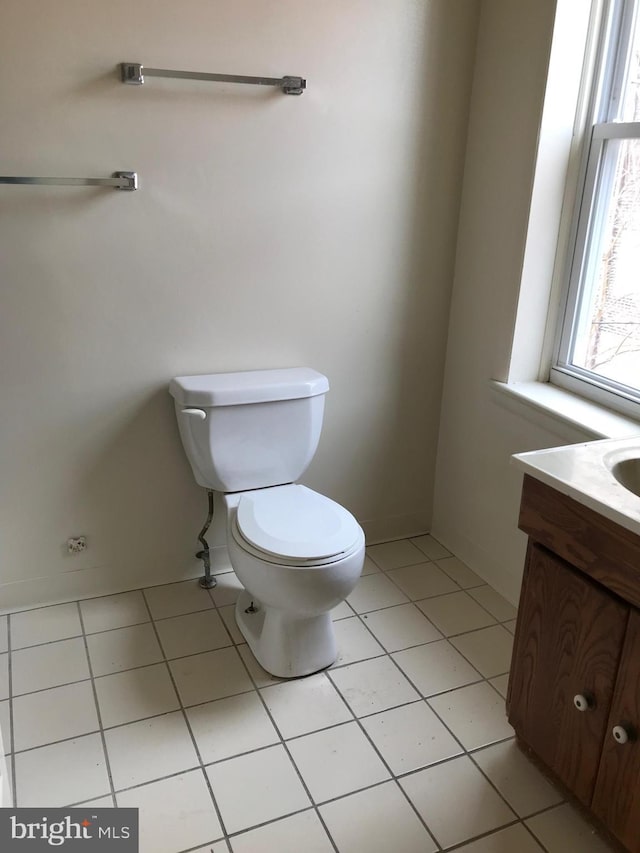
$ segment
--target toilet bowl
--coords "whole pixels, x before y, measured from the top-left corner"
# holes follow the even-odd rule
[[[336,502],[296,482],[306,469],[316,451],[321,431],[325,396],[329,387],[326,376],[305,367],[179,377],[171,381],[181,438],[197,483],[222,494],[226,515],[226,543],[232,567],[244,588],[236,607],[236,621],[256,659],[269,673],[284,678],[304,676],[329,666],[338,656],[330,611],[349,595],[360,576],[364,560],[365,542],[363,531],[354,516]]]
[[[236,621],[255,657],[266,671],[283,678],[303,676],[327,667],[335,661],[337,652],[330,611],[349,595],[361,574],[364,556],[364,534],[352,515],[333,501],[301,485],[286,485],[262,490],[224,496],[228,514],[228,532],[227,545],[232,566],[245,589],[236,603]]]

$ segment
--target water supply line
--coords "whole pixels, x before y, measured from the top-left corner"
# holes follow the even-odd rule
[[[203,561],[204,567],[204,576],[200,579],[199,584],[202,588],[209,589],[214,588],[218,583],[211,573],[211,567],[209,546],[204,536],[208,530],[212,521],[214,510],[214,491],[207,488],[208,502],[208,515],[204,525],[198,536],[198,540],[203,544],[203,549],[197,552],[195,556]]]

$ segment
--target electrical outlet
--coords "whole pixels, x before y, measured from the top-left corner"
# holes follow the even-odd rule
[[[86,550],[87,546],[87,541],[85,536],[81,536],[79,537],[72,537],[67,540],[67,550],[69,554],[77,554],[82,552]]]

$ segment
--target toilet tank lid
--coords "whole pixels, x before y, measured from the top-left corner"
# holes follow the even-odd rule
[[[177,377],[170,381],[169,391],[179,404],[188,406],[213,407],[305,398],[325,394],[329,389],[328,379],[322,374],[310,368],[284,368],[226,373],[209,374]]]

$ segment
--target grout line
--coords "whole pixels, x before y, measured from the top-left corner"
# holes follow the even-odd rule
[[[293,811],[276,818],[264,821],[236,831],[229,834],[228,839],[234,839],[253,831],[289,818],[308,812],[314,812],[319,817],[312,801],[308,805],[301,809],[297,809]],[[324,829],[325,827],[324,822],[321,821]],[[330,836],[328,840],[332,840]],[[326,830],[328,835],[328,830]],[[278,851],[273,852],[278,853]]]
[[[242,655],[237,650],[237,653],[266,713],[280,739],[280,744],[284,749],[297,776],[310,801],[312,807],[317,817],[325,831],[330,842],[336,852],[339,853],[338,848],[318,808],[304,779],[293,758],[280,729],[263,696],[261,690],[267,687],[276,685],[272,684],[266,685],[262,688],[258,688],[257,683]],[[221,615],[220,617],[230,637],[231,632]],[[281,679],[279,683],[291,683],[287,680]],[[250,655],[252,654],[247,642],[246,645]],[[219,610],[218,605],[213,602],[217,610]]]
[[[293,758],[281,731],[266,702],[257,684],[244,659],[238,652],[241,661],[265,711],[280,738],[280,743],[286,753],[290,763],[296,774],[314,810],[317,817],[324,829],[331,844],[336,852],[339,853],[338,848],[323,818],[299,769]]]
[[[102,724],[102,719],[95,682],[93,676],[93,669],[88,646],[87,637],[83,634],[84,647],[89,669],[91,685],[93,693],[94,702],[96,711],[103,751],[105,758],[105,765],[107,772],[110,788],[110,792],[113,804],[116,805],[115,795],[115,791],[112,774],[109,754],[107,749],[105,733]],[[84,633],[84,623],[79,601],[76,603],[81,625]]]
[[[183,718],[188,731],[198,760],[201,773],[208,790],[222,833],[226,837],[227,833],[220,809],[214,795],[212,787],[202,759],[201,753],[194,734],[180,694],[172,672],[168,662],[165,657],[164,663],[177,698]],[[143,590],[143,598],[159,645],[162,651],[160,637],[147,598]]]
[[[202,769],[199,765],[195,764],[185,768],[160,777],[145,781],[136,783],[136,784],[120,788],[116,788],[114,793],[116,797],[120,794],[128,792],[158,782],[163,781],[180,776],[187,773],[194,772]],[[83,804],[88,801],[77,801],[64,808],[76,807]],[[92,799],[99,799],[100,797]]]
[[[204,849],[208,848],[212,853],[214,844],[222,844],[226,846],[226,849],[232,853],[230,844],[227,836],[223,836],[223,837],[208,841],[203,845],[198,844],[198,845],[177,852],[180,853],[198,853],[198,851],[205,851],[205,853],[210,853]]]
[[[399,783],[398,778],[363,725],[360,718],[356,716],[355,720],[361,732],[391,777],[383,782],[393,781],[422,825],[423,825],[428,835],[434,842],[440,851],[442,849],[437,840],[422,817],[419,813],[417,808]],[[340,696],[345,704],[351,710],[346,699],[337,685],[331,680],[334,688]],[[334,799],[340,799],[343,797],[338,797]],[[342,796],[351,796],[349,794]]]
[[[489,830],[474,836],[461,842],[457,842],[453,845],[446,848],[447,853],[454,853],[467,845],[486,838],[489,838],[493,835],[505,830],[522,824],[522,822],[519,818],[518,820],[513,820],[495,827]]]
[[[435,709],[431,705],[426,699],[431,698],[436,695],[443,695],[443,693],[449,693],[477,683],[489,683],[487,677],[483,676],[482,677],[481,681],[476,682],[472,682],[472,684],[467,685],[463,685],[443,692],[439,694],[432,694],[432,696],[427,697],[423,697],[423,700],[445,728],[452,736],[456,743],[458,743],[462,751],[462,755],[471,758],[470,752],[462,743],[453,730]],[[423,695],[421,690],[419,690],[417,686],[405,672],[401,668],[391,654],[388,654],[389,658],[395,665],[400,672],[409,682],[419,694],[421,696]],[[511,811],[515,814],[515,812],[510,805],[490,780],[488,780],[499,796],[503,801],[507,807]],[[423,767],[415,770],[409,773],[398,776],[392,774],[395,779],[401,778],[405,778],[410,775],[414,775],[420,771],[426,769]],[[460,757],[460,755],[454,757],[450,757],[440,762],[428,765],[428,767],[436,766],[438,764],[442,764],[447,762],[445,761],[453,760]],[[422,822],[422,819],[418,813],[417,810],[405,792],[405,796],[418,815]],[[494,691],[497,695],[501,696],[494,686],[489,684],[489,685]],[[375,749],[375,745],[372,740],[368,738],[374,747]],[[367,734],[366,730],[361,726],[366,736]],[[473,761],[473,764],[477,767],[476,761]],[[486,744],[483,746],[488,746],[491,744]],[[400,784],[400,788],[404,791],[404,790]],[[503,740],[511,739],[512,738],[507,738]],[[338,689],[337,685],[333,685]],[[476,749],[482,748],[481,746]],[[377,748],[375,752],[378,752]],[[452,648],[456,648],[452,646]],[[464,843],[468,843],[468,841]]]
[[[16,765],[15,740],[15,725],[13,701],[13,671],[12,648],[11,621],[11,616],[7,615],[7,654],[8,676],[9,715],[10,719],[10,740],[11,754],[10,758],[11,774],[12,775],[11,782],[12,804],[14,808],[17,807],[17,788]]]
[[[64,642],[75,639],[80,639],[83,635],[82,629],[80,631],[69,636],[56,638],[57,639],[20,646],[11,650],[15,653],[24,651],[35,648],[39,648],[48,645],[52,645],[60,642]]]
[[[419,602],[441,598],[461,592],[468,594],[468,589],[459,587],[453,590],[428,596],[422,596],[421,598],[413,599],[401,588],[393,578],[389,577],[387,572],[380,572],[380,574],[387,578],[403,595],[408,600],[400,602],[396,602],[392,604],[375,607],[368,610],[358,611],[354,611],[356,615],[362,616],[372,612],[376,612],[380,610],[386,610],[390,609],[411,603],[415,605]],[[479,607],[483,607],[470,596],[469,596]],[[376,575],[371,574],[362,577],[375,577]],[[492,616],[496,624],[501,624]],[[458,583],[451,578],[452,583]],[[503,621],[512,621],[510,618]],[[486,608],[481,609],[486,610]]]

